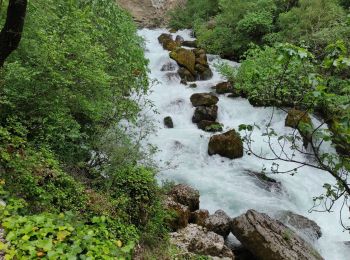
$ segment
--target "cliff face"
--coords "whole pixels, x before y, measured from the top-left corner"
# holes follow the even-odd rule
[[[117,3],[122,7],[129,11],[132,15],[137,23],[138,23],[140,27],[165,27],[167,23],[168,18],[167,16],[167,12],[178,5],[184,4],[186,0],[117,0]]]

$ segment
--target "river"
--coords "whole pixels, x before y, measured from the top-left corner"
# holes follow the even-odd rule
[[[209,156],[207,152],[208,142],[212,134],[200,130],[191,120],[194,110],[189,98],[193,93],[212,92],[211,87],[225,80],[212,66],[221,59],[215,56],[209,56],[210,64],[214,74],[212,80],[196,82],[198,88],[193,88],[180,84],[180,79],[175,72],[161,71],[162,66],[170,62],[176,67],[176,63],[169,58],[169,52],[163,49],[157,39],[160,34],[169,31],[162,29],[143,29],[138,32],[145,40],[145,55],[149,60],[150,78],[158,81],[152,87],[149,98],[154,104],[158,112],[145,111],[154,121],[158,131],[150,136],[147,141],[158,147],[159,152],[153,157],[162,170],[159,174],[159,181],[170,180],[179,183],[186,183],[199,190],[201,197],[201,208],[207,209],[212,213],[218,209],[224,209],[232,218],[246,212],[250,208],[273,215],[280,210],[290,210],[315,221],[321,227],[323,235],[314,245],[324,258],[328,260],[341,260],[350,259],[350,250],[343,245],[342,241],[350,240],[348,232],[344,232],[339,222],[339,209],[340,205],[336,205],[333,213],[326,213],[308,212],[313,204],[312,198],[323,193],[323,183],[334,183],[333,179],[325,172],[307,167],[300,169],[294,177],[288,174],[273,174],[271,177],[282,183],[283,192],[266,190],[254,176],[248,175],[247,171],[259,172],[264,165],[269,170],[271,163],[245,154],[243,158],[232,160],[217,156]],[[219,102],[218,121],[224,125],[224,130],[237,129],[240,124],[255,124],[263,126],[271,116],[272,108],[257,108],[250,105],[248,101],[242,98],[230,98],[224,95],[219,95]],[[272,122],[272,127],[279,133],[287,133],[293,130],[284,126],[286,114],[282,111],[277,111]],[[256,132],[253,137],[255,141],[254,147],[267,155],[271,152],[260,132]],[[171,116],[174,123],[174,129],[169,129],[164,127],[162,119],[167,116]],[[179,34],[187,40],[191,40],[190,32],[185,30],[174,34],[174,37]],[[281,169],[290,169],[293,165],[281,162]],[[231,66],[239,65],[230,61]]]

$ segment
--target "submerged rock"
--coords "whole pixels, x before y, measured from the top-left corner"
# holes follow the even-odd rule
[[[217,135],[215,135],[210,138],[208,149],[208,154],[211,155],[218,154],[224,157],[226,157],[232,159],[243,157],[243,143],[241,138],[239,134],[233,129],[225,133]]]
[[[218,103],[219,99],[214,94],[210,93],[194,93],[190,98],[190,100],[192,104],[194,107],[203,106],[210,106],[215,105]]]
[[[307,242],[301,238],[293,231],[280,222],[273,219],[267,215],[253,210],[248,210],[247,213],[233,219],[231,223],[231,231],[240,242],[255,256],[259,259],[264,260],[319,260],[323,259],[315,249]]]
[[[170,240],[172,244],[176,246],[185,251],[192,252],[197,254],[215,257],[225,257],[229,259],[234,259],[234,256],[232,252],[224,243],[224,238],[216,233],[209,231],[205,228],[194,224],[189,224],[186,228],[182,229],[175,233],[170,233]]]
[[[185,67],[192,75],[196,75],[195,66],[195,55],[192,51],[182,48],[177,48],[170,53],[170,57],[176,61],[179,65]]]
[[[199,209],[199,200],[200,194],[199,196],[199,191],[194,189],[191,187],[185,184],[180,184],[175,186],[168,192],[168,196],[170,196],[175,202],[179,203],[188,207],[191,212],[195,211]]]
[[[164,64],[161,69],[161,71],[175,71],[176,69],[176,64],[172,63],[174,62],[169,62],[165,64]]]
[[[165,117],[164,120],[164,125],[168,128],[173,128],[174,126],[172,118],[169,116],[167,117]]]
[[[198,128],[204,131],[211,132],[220,132],[224,129],[223,128],[222,124],[212,121],[204,120],[197,123]]]
[[[301,215],[295,213],[291,211],[279,211],[276,215],[275,217],[280,221],[286,225],[289,226],[302,233],[306,236],[312,240],[316,240],[320,238],[322,235],[321,229],[317,224],[316,222],[305,217]]]
[[[282,183],[270,177],[265,174],[260,172],[256,172],[248,170],[245,172],[251,176],[256,178],[256,184],[260,187],[271,192],[282,192]]]
[[[214,214],[209,216],[205,221],[205,227],[209,230],[214,232],[224,237],[225,238],[229,235],[231,226],[230,228],[231,218],[222,210],[217,210]]]
[[[211,121],[216,121],[217,118],[218,106],[214,105],[212,106],[200,106],[196,107],[194,114],[192,118],[192,122],[194,123],[198,123],[204,120]]]

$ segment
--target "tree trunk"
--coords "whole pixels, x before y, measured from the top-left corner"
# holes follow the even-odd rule
[[[5,61],[10,54],[15,50],[16,50],[20,42],[22,35],[27,6],[27,0],[9,0],[9,5],[8,5],[6,21],[4,26],[0,33],[0,67],[2,67]]]

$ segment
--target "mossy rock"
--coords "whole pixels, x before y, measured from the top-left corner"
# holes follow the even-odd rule
[[[211,155],[218,154],[224,157],[226,157],[232,159],[239,158],[243,157],[243,142],[239,134],[233,129],[223,134],[215,135],[210,138],[208,149],[208,154]]]
[[[190,50],[189,50],[182,48],[176,48],[175,50],[171,51],[170,56],[173,59],[181,66],[185,67],[188,71],[190,71],[192,75],[196,75],[195,66],[195,54]]]
[[[312,123],[311,119],[308,113],[304,111],[299,110],[292,108],[294,109],[289,110],[288,114],[285,121],[285,126],[294,128],[298,128],[299,127],[301,123],[311,125]]]

